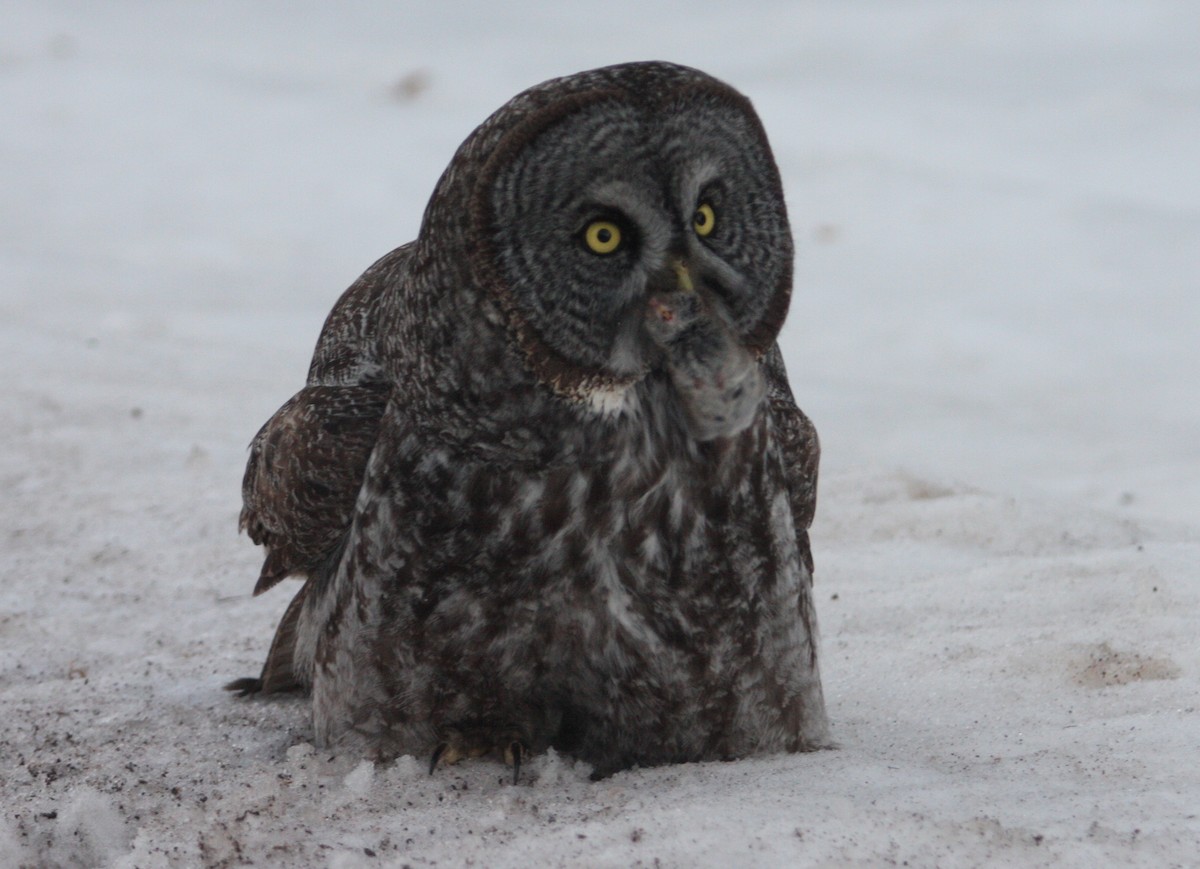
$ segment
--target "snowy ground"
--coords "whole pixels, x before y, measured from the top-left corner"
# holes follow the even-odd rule
[[[1200,6],[1192,2],[902,2],[503,4],[96,3],[6,0],[0,19],[0,545],[0,866],[897,865],[1195,866],[1200,858],[1200,170]],[[300,384],[316,332],[332,300],[373,258],[412,236],[435,179],[466,132],[517,90],[558,73],[652,56],[702,66],[754,98],[778,152],[799,245],[796,299],[784,338],[794,389],[824,436],[822,495],[814,536],[827,694],[839,751],[627,772],[595,785],[568,757],[539,757],[515,788],[487,761],[429,775],[411,758],[379,769],[313,753],[303,702],[240,703],[221,692],[223,680],[256,672],[287,594],[249,598],[260,556],[235,530],[245,446],[258,425]]]

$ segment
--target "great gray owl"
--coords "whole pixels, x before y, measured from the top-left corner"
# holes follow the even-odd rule
[[[294,573],[305,579],[275,634],[261,677],[230,683],[244,693],[311,689],[316,742],[378,757],[417,754],[445,762],[495,751],[519,768],[521,757],[553,747],[590,763],[599,777],[627,767],[812,749],[829,743],[818,669],[808,529],[814,514],[818,451],[815,429],[793,401],[776,341],[791,295],[793,248],[779,175],[761,123],[746,97],[704,73],[667,63],[634,63],[554,79],[514,96],[466,139],[439,181],[416,239],[381,258],[338,300],[322,330],[305,385],[254,438],[244,481],[241,524],[268,552],[255,593]]]

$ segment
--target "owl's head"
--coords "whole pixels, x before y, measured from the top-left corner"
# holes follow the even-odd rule
[[[699,71],[665,63],[637,63],[604,68],[546,82],[513,98],[462,145],[430,208],[461,209],[474,284],[494,296],[534,376],[560,393],[577,396],[634,382],[654,363],[655,346],[646,333],[645,308],[653,295],[674,292],[689,284],[731,329],[737,342],[757,356],[770,347],[782,325],[790,296],[793,247],[779,176],[764,130],[749,101],[737,91]]]

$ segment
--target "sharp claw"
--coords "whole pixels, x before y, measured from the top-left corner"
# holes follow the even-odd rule
[[[513,741],[508,748],[508,752],[511,756],[513,768],[513,783],[514,787],[518,783],[522,757],[524,750],[522,744],[518,741]]]
[[[439,762],[445,753],[448,747],[448,743],[443,742],[438,744],[433,753],[430,764],[429,773],[432,777],[436,769]]]

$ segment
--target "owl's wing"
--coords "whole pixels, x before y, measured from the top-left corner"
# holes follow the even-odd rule
[[[260,594],[293,573],[307,574],[335,550],[349,526],[369,455],[373,448],[390,390],[386,383],[348,386],[309,385],[300,391],[273,415],[253,439],[243,482],[243,506],[239,524],[255,543],[263,545],[268,552],[253,594]]]
[[[325,320],[309,370],[308,385],[276,412],[253,439],[243,482],[243,505],[239,526],[268,551],[253,593],[260,594],[291,574],[300,574],[307,579],[282,616],[260,677],[235,680],[225,687],[243,694],[270,693],[303,687],[303,662],[294,661],[299,619],[314,576],[330,569],[350,526],[357,497],[391,391],[378,358],[375,334],[381,316],[380,303],[402,281],[413,246],[409,243],[382,257],[342,294]]]
[[[811,574],[814,568],[808,532],[815,514],[820,451],[819,440],[814,425],[795,403],[788,381],[781,353],[777,343],[764,357],[764,367],[768,386],[767,399],[775,434],[779,441],[784,464],[787,490],[796,528],[800,553]]]

